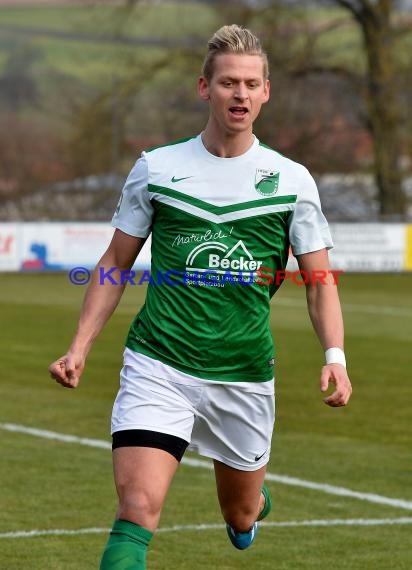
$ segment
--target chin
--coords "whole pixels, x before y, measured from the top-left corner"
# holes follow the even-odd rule
[[[249,117],[244,118],[246,119],[240,120],[231,120],[227,121],[227,125],[231,127],[232,128],[239,129],[243,130],[248,128],[251,126],[252,122]]]
[[[245,132],[251,130],[252,125],[248,122],[247,124],[232,124],[229,126],[229,130],[230,130],[233,132],[238,133]]]

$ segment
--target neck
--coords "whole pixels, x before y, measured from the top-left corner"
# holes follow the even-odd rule
[[[222,133],[209,122],[202,134],[202,140],[205,147],[210,153],[221,158],[231,158],[239,156],[247,152],[254,142],[254,136],[252,131],[239,132],[233,133],[228,132]]]

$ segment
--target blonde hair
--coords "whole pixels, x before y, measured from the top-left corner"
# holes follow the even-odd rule
[[[208,51],[204,60],[202,70],[202,75],[210,82],[214,71],[214,61],[217,55],[229,53],[243,55],[257,55],[262,58],[264,79],[268,79],[269,74],[267,54],[262,47],[259,39],[249,30],[234,24],[224,26],[217,30],[208,43]]]

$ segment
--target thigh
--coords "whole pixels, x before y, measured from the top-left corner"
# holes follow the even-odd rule
[[[161,510],[174,475],[180,463],[169,453],[160,449],[141,447],[121,447],[113,450],[113,463],[115,484],[119,499],[119,508],[117,516],[140,525],[152,531],[156,529],[160,516]]]

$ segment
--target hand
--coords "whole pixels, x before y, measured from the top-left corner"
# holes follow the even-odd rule
[[[83,357],[72,354],[69,352],[51,364],[48,370],[51,377],[64,387],[69,388],[76,388],[78,384],[85,365],[85,360]]]
[[[335,407],[345,406],[349,401],[352,391],[352,387],[345,367],[340,364],[328,364],[323,367],[322,370],[320,382],[320,388],[323,393],[328,389],[330,383],[335,384],[335,389],[333,393],[324,399],[325,403],[330,406]]]

